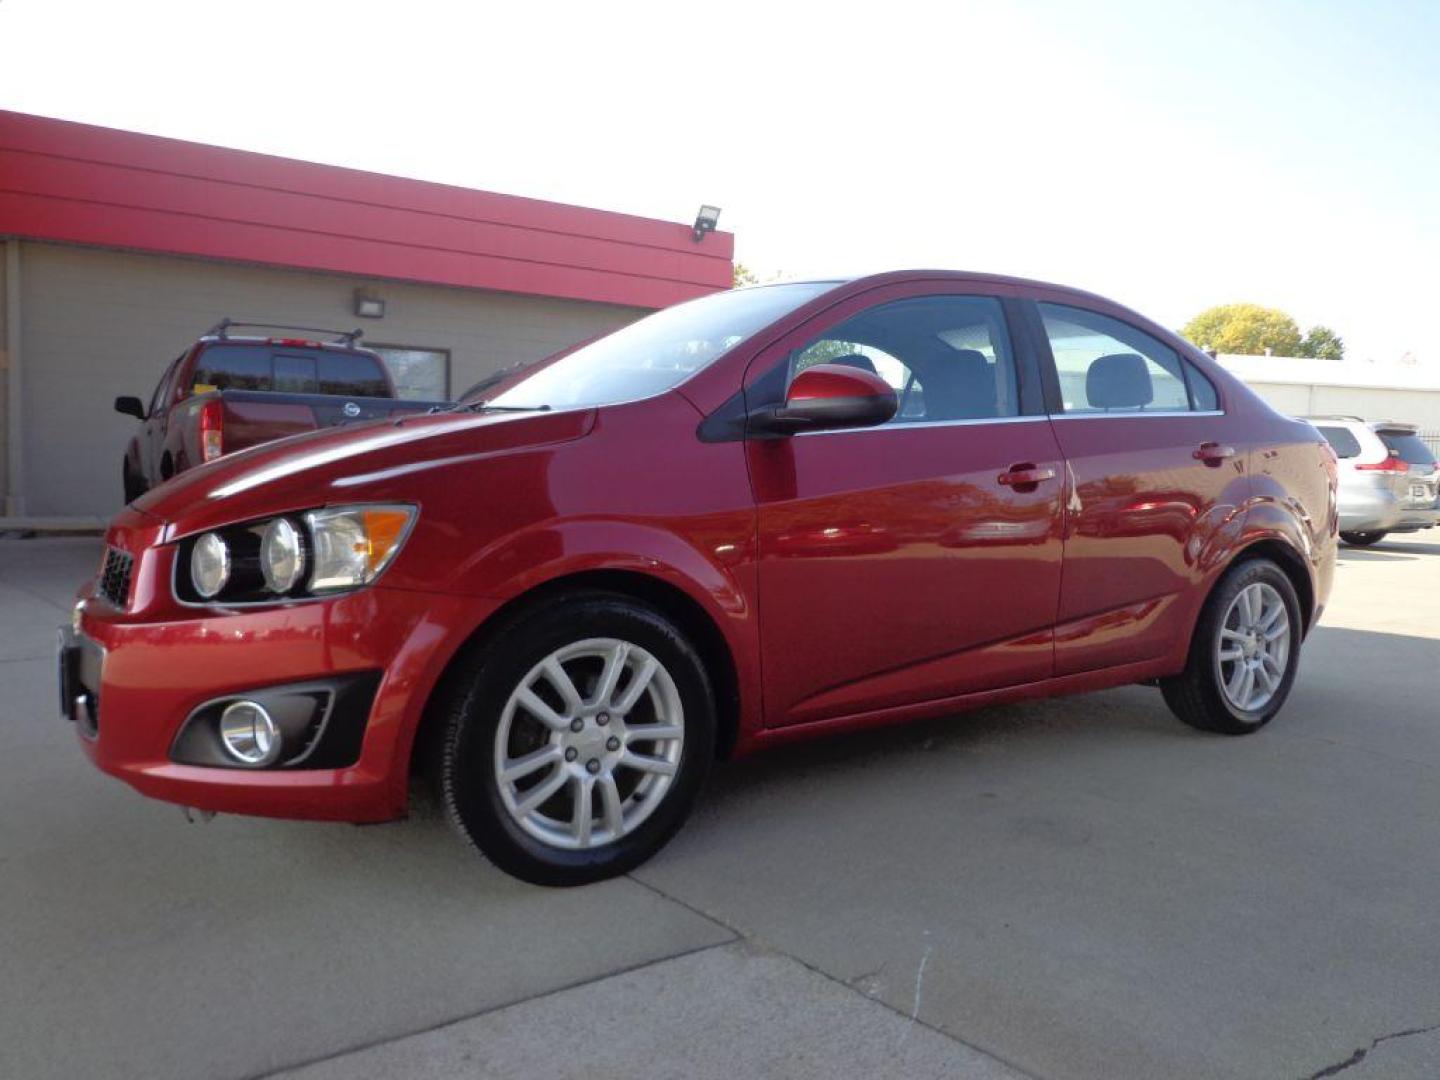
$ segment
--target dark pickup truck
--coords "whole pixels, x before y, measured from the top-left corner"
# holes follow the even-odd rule
[[[123,460],[122,475],[126,504],[174,475],[237,450],[319,428],[447,407],[449,402],[401,400],[379,354],[358,346],[359,331],[344,333],[300,327],[224,321],[216,325],[168,366],[147,407],[139,397],[126,396],[115,399],[115,410],[143,421],[142,429],[129,441]],[[294,337],[239,336],[230,332],[235,326],[338,336],[332,342]]]

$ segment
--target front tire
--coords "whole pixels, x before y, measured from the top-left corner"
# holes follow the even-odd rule
[[[1303,622],[1294,585],[1279,566],[1267,559],[1250,559],[1235,566],[1219,582],[1208,599],[1195,628],[1186,668],[1182,674],[1160,681],[1165,700],[1177,717],[1197,730],[1230,735],[1252,734],[1279,712],[1290,692],[1298,668]]]
[[[1364,531],[1360,532],[1348,531],[1341,531],[1340,538],[1348,545],[1358,547],[1367,547],[1378,543],[1388,534],[1384,531]]]
[[[511,620],[459,662],[443,698],[438,770],[439,791],[453,824],[501,870],[532,883],[556,886],[580,885],[626,873],[660,850],[688,816],[715,755],[716,724],[713,694],[703,662],[683,632],[657,610],[621,595],[588,591],[556,598]]]

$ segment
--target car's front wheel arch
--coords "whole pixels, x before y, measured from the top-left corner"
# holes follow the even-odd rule
[[[467,663],[525,614],[558,598],[599,591],[624,596],[654,608],[685,633],[702,659],[715,697],[717,758],[728,758],[739,738],[741,706],[738,672],[730,644],[710,614],[684,590],[658,577],[626,570],[596,570],[568,574],[547,581],[509,600],[481,623],[457,647],[428,696],[412,741],[409,759],[411,776],[433,777],[438,749],[439,711],[437,707]]]

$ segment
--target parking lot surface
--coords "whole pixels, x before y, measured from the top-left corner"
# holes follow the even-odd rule
[[[987,711],[781,751],[719,768],[695,818],[657,859],[628,878],[578,890],[547,891],[510,880],[470,853],[432,813],[370,828],[222,817],[202,826],[94,771],[56,715],[52,644],[74,588],[98,563],[97,539],[0,540],[0,1077],[501,1076],[869,1076],[1010,1078],[1433,1077],[1440,1075],[1440,831],[1440,540],[1409,537],[1342,553],[1330,610],[1307,644],[1296,689],[1282,715],[1260,734],[1239,740],[1198,734],[1171,718],[1156,691],[1140,687]]]

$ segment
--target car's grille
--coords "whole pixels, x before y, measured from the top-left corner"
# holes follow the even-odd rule
[[[99,593],[113,605],[118,608],[125,608],[129,598],[134,559],[132,555],[112,546],[107,548],[105,558],[97,582]]]

